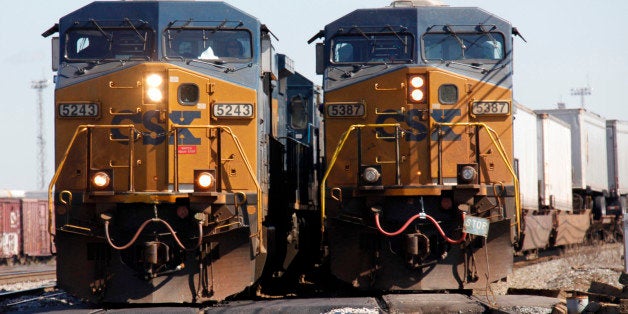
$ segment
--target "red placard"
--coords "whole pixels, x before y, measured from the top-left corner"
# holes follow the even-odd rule
[[[178,147],[178,154],[196,154],[197,152],[197,147],[193,145],[181,145],[179,146]]]

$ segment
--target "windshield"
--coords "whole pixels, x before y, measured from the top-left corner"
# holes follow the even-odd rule
[[[423,54],[426,60],[456,60],[471,59],[500,60],[504,58],[504,39],[502,33],[428,33],[423,36]]]
[[[411,34],[399,34],[395,33],[387,34],[374,34],[363,33],[359,34],[335,37],[332,46],[332,54],[331,58],[334,63],[406,63],[413,59],[413,40]]]
[[[152,40],[154,36],[149,36],[152,32],[152,30],[132,28],[111,28],[93,27],[95,28],[77,29],[71,29],[66,35],[66,59],[77,60],[100,60],[113,59],[117,60],[140,59],[149,59],[151,55]]]
[[[245,30],[196,29],[170,29],[166,31],[166,57],[171,58],[199,59],[212,60],[224,59],[228,61],[248,60],[252,57],[251,34]]]

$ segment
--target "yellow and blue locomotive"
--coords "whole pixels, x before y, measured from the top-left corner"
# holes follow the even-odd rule
[[[512,41],[513,29],[507,21],[481,9],[428,4],[424,1],[397,1],[388,7],[356,10],[326,25],[309,43],[323,37],[323,42],[317,44],[317,73],[323,74],[325,151],[327,168],[321,180],[321,215],[331,271],[338,278],[360,289],[393,290],[432,290],[484,288],[487,283],[504,278],[512,269],[513,242],[518,240],[520,218],[517,193],[518,185],[512,162],[512,72],[513,64]]]
[[[273,275],[282,274],[296,254],[300,216],[296,211],[314,210],[314,195],[305,192],[316,180],[312,165],[316,163],[316,89],[312,83],[295,72],[291,58],[275,53],[270,31],[254,17],[224,2],[180,1],[106,1],[92,3],[65,16],[42,36],[59,35],[53,39],[53,69],[57,71],[55,94],[55,144],[56,170],[49,187],[49,203],[55,207],[56,219],[50,226],[56,234],[58,285],[67,291],[92,300],[109,302],[166,303],[220,301],[251,288],[265,272]],[[310,160],[309,164],[293,168],[300,160]],[[285,185],[288,180],[298,180],[298,184]]]

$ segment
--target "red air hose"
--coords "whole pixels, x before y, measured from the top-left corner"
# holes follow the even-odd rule
[[[107,241],[111,247],[117,250],[123,250],[128,248],[135,243],[143,229],[151,222],[160,222],[166,226],[172,235],[174,239],[181,249],[190,251],[195,250],[201,246],[203,237],[203,232],[202,221],[198,221],[199,231],[199,237],[197,245],[193,248],[189,249],[184,246],[177,236],[177,235],[173,228],[166,221],[159,218],[152,218],[146,220],[138,229],[132,239],[126,244],[122,246],[117,246],[113,243],[109,233],[109,227],[110,221],[105,219],[105,233]]]
[[[411,217],[400,229],[394,232],[388,232],[383,229],[380,224],[379,218],[379,214],[377,211],[375,214],[375,222],[378,229],[381,233],[387,236],[395,236],[401,234],[416,218],[426,219],[430,220],[435,226],[441,235],[448,243],[453,244],[457,244],[461,243],[466,239],[467,233],[463,232],[461,237],[457,240],[453,240],[446,235],[440,226],[440,224],[431,216],[424,213],[420,213]],[[462,214],[464,219],[464,211]]]

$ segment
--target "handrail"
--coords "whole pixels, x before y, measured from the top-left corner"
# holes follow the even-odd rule
[[[513,169],[509,159],[497,134],[494,130],[484,123],[474,122],[464,122],[452,123],[434,122],[434,124],[442,126],[478,126],[487,130],[487,133],[493,144],[497,149],[509,172],[512,175],[515,189],[516,222],[518,233],[521,233],[521,207],[519,197],[519,182]],[[325,211],[326,181],[333,167],[340,152],[344,146],[347,139],[351,132],[359,128],[368,127],[399,127],[399,123],[395,124],[361,124],[351,125],[342,135],[340,139],[321,182],[320,188],[321,202],[321,226],[323,233],[325,228],[324,222],[326,218]]]
[[[173,124],[171,132],[175,132],[179,129],[218,129],[223,130],[231,136],[246,166],[248,172],[256,187],[257,195],[257,216],[258,214],[257,234],[251,236],[257,236],[260,242],[259,249],[263,248],[262,219],[262,198],[261,187],[257,178],[239,140],[230,127],[218,125],[185,125]],[[52,191],[58,180],[67,160],[71,150],[75,144],[76,140],[80,134],[86,132],[90,129],[103,128],[129,128],[132,132],[138,132],[134,124],[112,125],[95,125],[91,124],[87,125],[78,125],[56,170],[49,184],[48,191],[49,223],[49,233],[53,235],[54,223],[52,219],[53,215],[54,199]],[[133,177],[133,167],[129,165],[130,171],[130,181]],[[178,151],[174,149],[175,159],[178,157]],[[133,190],[133,183],[131,180],[129,189]],[[174,164],[174,169],[177,170],[178,165]],[[177,175],[175,173],[175,181],[178,181]],[[129,148],[133,151],[133,145]],[[178,192],[178,186],[174,189]],[[129,156],[133,156],[132,151]],[[131,159],[128,163],[132,163]]]
[[[521,234],[521,206],[519,196],[519,182],[510,160],[506,154],[505,150],[501,141],[498,134],[490,127],[486,123],[476,122],[446,122],[434,122],[435,125],[444,126],[478,126],[485,129],[494,146],[497,148],[499,154],[511,175],[512,175],[514,185],[515,193],[515,208],[516,218],[517,234]]]
[[[54,199],[52,191],[64,167],[68,157],[71,150],[75,144],[77,138],[81,133],[86,132],[90,129],[101,128],[128,128],[132,130],[137,131],[135,128],[135,125],[131,124],[117,125],[98,125],[88,124],[86,125],[80,125],[76,128],[74,133],[58,166],[49,184],[48,189],[49,228],[49,232],[52,236],[54,228],[54,224],[52,218],[53,217]],[[132,160],[129,160],[129,163],[132,163]],[[134,176],[130,175],[130,179]],[[131,168],[130,172],[132,172],[132,166]]]
[[[340,152],[344,146],[346,141],[348,137],[352,131],[366,127],[392,127],[399,128],[401,124],[397,123],[390,123],[386,124],[358,124],[352,125],[343,133],[333,154],[329,164],[325,173],[321,181],[320,189],[321,205],[321,229],[324,233],[325,225],[325,218],[326,220],[325,211],[326,185],[326,181],[333,167]]]
[[[246,166],[248,172],[256,187],[257,195],[257,219],[258,225],[257,235],[260,241],[259,248],[263,248],[262,223],[262,196],[261,187],[254,172],[247,156],[246,155],[238,138],[229,126],[215,125],[186,125],[172,124],[171,126],[173,132],[178,129],[218,129],[223,130],[231,136]],[[174,152],[175,156],[176,160],[178,153],[176,147]],[[178,181],[178,178],[174,178],[175,181]],[[177,169],[177,165],[175,165],[174,169]]]

